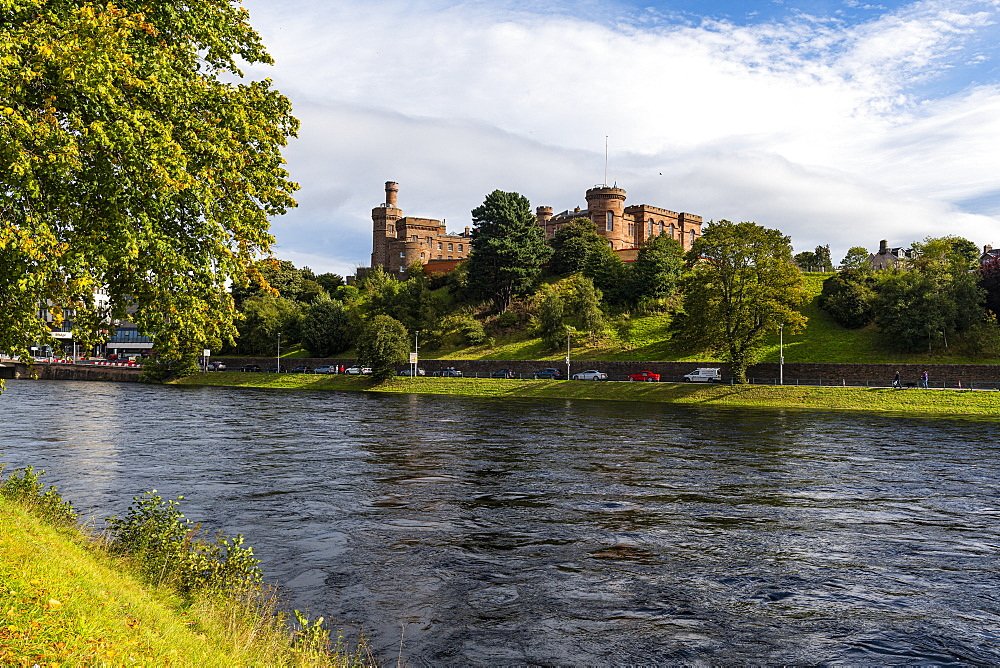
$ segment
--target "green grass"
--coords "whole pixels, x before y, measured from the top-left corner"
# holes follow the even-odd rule
[[[197,595],[193,600],[180,598],[173,590],[145,585],[132,574],[129,561],[110,556],[99,543],[76,528],[49,524],[27,510],[29,503],[19,503],[0,494],[0,665],[101,665],[259,666],[344,666],[375,665],[369,656],[344,653],[339,643],[332,655],[312,648],[292,648],[293,635],[272,593],[246,603],[218,595]]]
[[[306,390],[367,391],[398,393],[437,394],[462,396],[575,399],[768,408],[793,408],[981,416],[1000,416],[1000,392],[958,390],[898,390],[875,388],[783,386],[742,386],[660,383],[602,383],[598,382],[451,378],[394,378],[382,384],[374,384],[368,378],[287,374],[244,374],[224,372],[193,376],[174,382],[179,385],[204,385]]]

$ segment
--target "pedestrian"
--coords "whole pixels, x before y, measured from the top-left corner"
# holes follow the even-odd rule
[[[921,385],[923,389],[928,389],[928,374],[926,370],[922,372],[921,379]]]
[[[897,389],[901,387],[901,383],[900,372],[901,371],[897,370],[895,376],[895,378],[893,382],[893,388],[897,388]]]

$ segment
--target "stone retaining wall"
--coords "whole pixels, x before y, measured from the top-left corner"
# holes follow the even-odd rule
[[[104,367],[84,365],[36,363],[30,367],[22,363],[6,362],[5,367],[13,367],[13,374],[5,377],[17,379],[70,380],[128,382],[138,382],[140,370],[136,368],[114,367]]]
[[[1000,382],[1000,365],[982,365],[932,364],[924,365],[800,363],[785,363],[784,368],[785,381],[812,380],[856,382],[874,381],[890,383],[899,370],[902,382],[915,382],[926,369],[932,382],[963,383],[973,382],[986,383]],[[642,370],[658,373],[667,378],[679,378],[699,367],[720,367],[725,380],[731,376],[727,365],[716,362],[650,362],[628,361],[589,361],[572,359],[571,373],[594,368],[614,376],[623,376]],[[553,367],[565,371],[565,361],[501,360],[450,360],[422,359],[419,366],[429,373],[448,367],[453,367],[467,373],[487,373],[506,368],[518,373],[531,373],[543,368]],[[357,360],[338,358],[287,358],[282,360],[283,366],[290,368],[300,365],[314,367],[323,365],[354,366]],[[761,363],[748,368],[748,377],[763,380],[778,379],[780,366],[776,363]],[[243,364],[257,364],[266,369],[275,365],[274,358],[234,358],[225,360],[229,370],[238,370]],[[407,365],[399,364],[400,370]]]

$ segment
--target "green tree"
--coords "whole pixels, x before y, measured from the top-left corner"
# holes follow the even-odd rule
[[[836,275],[829,278],[824,281],[819,301],[819,305],[830,314],[837,323],[846,328],[853,329],[864,327],[872,321],[875,310],[877,280],[872,272],[844,269]]]
[[[331,297],[334,295],[338,288],[344,285],[343,277],[334,273],[326,273],[316,276],[315,280]]]
[[[826,272],[834,271],[829,244],[815,247],[814,253],[815,261],[815,267],[817,271]]]
[[[117,5],[76,0],[7,0],[0,11],[0,219],[0,349],[27,358],[30,343],[47,338],[47,328],[37,315],[39,302],[76,310],[75,334],[86,343],[97,339],[106,319],[129,319],[155,338],[155,347],[168,362],[212,339],[230,339],[234,332],[235,307],[226,286],[254,277],[253,260],[271,249],[268,219],[294,205],[280,150],[297,129],[288,100],[273,89],[269,80],[242,81],[238,63],[272,62],[236,0],[190,0],[180,3],[145,0],[126,0]],[[102,310],[92,298],[95,288],[106,291],[110,304]]]
[[[850,269],[858,271],[870,271],[871,267],[869,260],[869,252],[863,247],[854,246],[848,249],[847,253],[841,262],[841,269]]]
[[[747,222],[738,223],[723,220],[708,224],[687,255],[692,270],[685,282],[684,308],[687,315],[684,321],[686,338],[704,348],[722,351],[737,382],[746,382],[746,368],[755,361],[766,335],[785,323],[791,333],[801,329],[807,319],[797,310],[806,300],[801,273],[793,263],[789,238],[778,231]]]
[[[916,269],[922,271],[947,271],[954,272],[971,270],[977,266],[980,253],[979,247],[967,239],[953,235],[949,235],[941,237],[927,237],[921,242],[914,242],[913,248],[916,252],[917,258],[913,264]]]
[[[395,375],[397,366],[408,360],[409,344],[409,335],[402,323],[388,316],[378,315],[367,322],[363,327],[357,342],[358,362],[371,367],[373,380],[383,381]]]
[[[598,234],[596,226],[590,218],[581,217],[573,219],[558,229],[551,242],[553,252],[550,264],[553,273],[560,275],[567,275],[583,270],[592,251],[607,246],[607,241]]]
[[[529,200],[518,194],[496,190],[489,194],[482,205],[472,211],[474,227],[472,234],[472,251],[467,261],[468,287],[477,296],[491,301],[496,311],[500,313],[506,311],[515,295],[527,291],[539,275],[540,265],[547,262],[553,251],[545,244],[543,233],[530,209]]]
[[[807,271],[814,271],[817,266],[818,262],[815,252],[804,251],[794,255],[793,260],[796,265],[801,269]]]
[[[579,324],[581,329],[589,333],[591,339],[600,338],[605,332],[607,328],[601,304],[603,295],[590,279],[580,274],[571,279],[568,285],[570,292],[567,302],[567,309]]]
[[[297,302],[281,297],[266,295],[247,299],[243,306],[244,319],[238,324],[239,336],[236,342],[237,353],[248,355],[263,355],[268,356],[276,352],[279,332],[281,333],[282,347],[289,346],[300,341],[300,320],[302,316],[302,306]]]
[[[631,268],[631,280],[630,301],[637,304],[644,299],[662,299],[674,296],[678,289],[684,266],[684,252],[680,243],[666,235],[662,234],[648,240],[640,247],[636,259]]]
[[[324,296],[315,300],[306,311],[302,319],[301,330],[302,343],[314,357],[329,357],[345,351],[353,345],[355,337],[355,329],[354,322],[348,310],[341,302],[332,300]]]
[[[951,272],[946,268],[948,260],[940,255],[936,260],[924,256],[915,271],[893,273],[882,281],[875,304],[875,322],[888,346],[908,351],[932,350],[936,347],[948,348],[955,335],[968,331],[985,317],[984,301],[985,293],[977,284],[978,277],[964,269],[964,260],[960,259]]]
[[[631,298],[630,294],[631,280],[630,268],[626,266],[617,253],[606,242],[600,246],[595,248],[588,255],[583,272],[584,276],[592,280],[596,288],[602,292],[604,300],[611,305],[621,305],[629,302]]]
[[[565,313],[565,301],[559,289],[555,285],[547,284],[542,286],[538,292],[539,303],[538,318],[538,330],[540,338],[550,348],[558,348],[565,335],[564,317]]]

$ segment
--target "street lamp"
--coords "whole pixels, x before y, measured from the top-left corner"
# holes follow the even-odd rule
[[[566,363],[566,379],[570,379],[570,362],[571,340],[571,335],[573,328],[569,326],[566,326],[567,338],[567,349],[565,361]]]
[[[277,338],[277,363],[276,372],[279,373],[281,372],[280,355],[280,349],[281,333],[279,330]]]
[[[783,386],[783,366],[784,362],[783,351],[783,331],[784,323],[779,324],[779,384]]]
[[[419,334],[421,330],[415,330],[415,342],[411,374],[411,378],[415,378],[417,376],[418,370],[417,372],[419,361]]]

